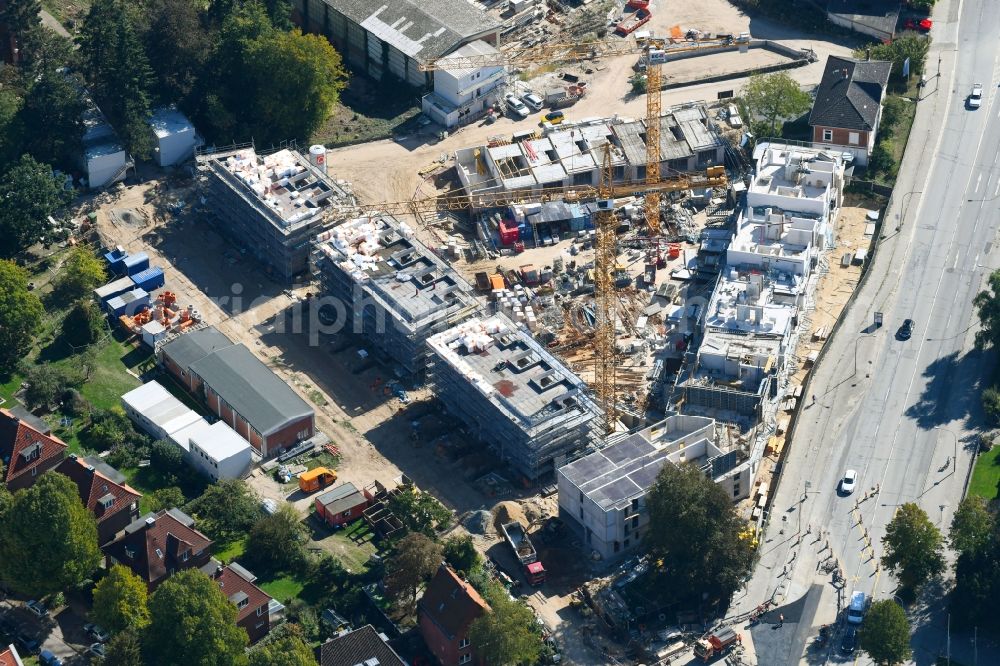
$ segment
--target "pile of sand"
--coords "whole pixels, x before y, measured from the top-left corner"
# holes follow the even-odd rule
[[[492,509],[494,530],[500,534],[500,525],[511,522],[518,522],[527,529],[529,524],[528,520],[521,508],[516,502],[508,501],[504,501],[499,503]]]

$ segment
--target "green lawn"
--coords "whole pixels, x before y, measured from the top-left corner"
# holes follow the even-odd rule
[[[342,565],[353,573],[361,573],[367,570],[370,556],[378,553],[378,549],[371,539],[371,534],[366,525],[363,521],[358,521],[354,525],[360,524],[361,528],[352,531],[351,526],[346,530],[341,530],[324,540],[323,545],[340,561]]]
[[[1000,483],[1000,446],[994,446],[991,450],[981,455],[976,462],[969,488],[969,495],[979,496],[991,500],[997,497],[998,483]]]
[[[243,555],[246,543],[246,539],[245,537],[227,545],[222,549],[218,549],[214,554],[216,558],[225,563],[229,563]]]
[[[273,598],[282,603],[286,603],[291,599],[297,597],[306,585],[289,574],[286,574],[265,582],[257,581],[258,586]]]

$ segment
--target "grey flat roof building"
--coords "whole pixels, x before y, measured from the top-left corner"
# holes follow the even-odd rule
[[[199,377],[252,425],[257,432],[264,436],[271,434],[294,420],[310,416],[314,413],[313,409],[243,345],[239,344],[216,350],[190,366],[190,372]]]
[[[159,349],[182,373],[186,373],[191,365],[217,350],[232,346],[235,343],[213,326],[211,326],[180,335],[163,343]]]
[[[535,341],[528,332],[503,315],[495,315],[487,319],[474,318],[456,327],[433,336],[427,341],[431,352],[430,374],[436,393],[453,415],[466,423],[481,440],[491,445],[502,458],[531,480],[542,477],[563,463],[570,454],[590,444],[594,437],[591,428],[600,411],[590,397],[585,383]]]
[[[378,348],[412,374],[423,373],[426,357],[425,339],[471,316],[477,307],[470,284],[424,245],[414,238],[409,226],[388,216],[350,220],[317,237],[313,259],[315,270],[324,287],[325,296],[334,298],[342,305],[353,331],[364,335]]]

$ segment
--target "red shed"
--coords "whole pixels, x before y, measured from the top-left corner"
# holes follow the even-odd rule
[[[316,513],[332,526],[342,525],[362,517],[363,510],[369,506],[373,496],[366,490],[358,490],[353,483],[348,482],[334,488],[315,499]]]

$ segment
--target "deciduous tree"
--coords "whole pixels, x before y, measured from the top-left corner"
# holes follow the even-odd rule
[[[185,472],[185,466],[182,450],[171,442],[164,440],[157,440],[150,446],[150,462],[170,484],[177,481],[178,476]]]
[[[83,246],[76,246],[70,253],[55,279],[54,289],[58,296],[63,302],[76,300],[90,297],[93,290],[107,281],[107,274],[102,260],[96,257],[91,250]]]
[[[859,631],[859,645],[879,666],[891,666],[907,661],[912,653],[910,646],[910,624],[903,609],[893,600],[880,600],[872,604]]]
[[[236,625],[237,610],[215,582],[197,569],[187,569],[173,575],[160,585],[151,596],[149,604],[151,621],[143,636],[143,651],[147,664],[154,666],[170,666],[180,663],[196,666],[244,666],[249,663],[244,651],[248,641],[247,633]]]
[[[398,602],[415,603],[417,590],[437,569],[441,563],[443,556],[441,546],[419,532],[413,532],[397,542],[386,566],[385,583],[388,594]]]
[[[71,201],[73,193],[64,188],[63,180],[57,177],[48,164],[38,162],[29,155],[25,155],[7,170],[0,179],[0,254],[9,257],[15,255],[41,239],[51,227],[48,218]]]
[[[482,563],[482,558],[476,549],[471,536],[466,534],[449,537],[444,543],[443,552],[444,558],[452,568],[466,575]]]
[[[0,20],[19,44],[23,44],[26,34],[40,24],[41,0],[14,0],[0,5]]]
[[[914,503],[906,503],[901,506],[886,528],[886,534],[883,538],[885,552],[882,558],[882,565],[895,573],[902,586],[911,590],[915,590],[926,581],[942,572],[944,568],[943,549],[943,539],[939,531],[922,509]]]
[[[390,509],[403,523],[409,530],[423,533],[430,536],[438,529],[445,525],[451,518],[451,512],[429,493],[422,492],[411,486],[407,486],[391,497],[388,504]]]
[[[259,500],[255,493],[240,479],[222,480],[209,486],[202,495],[191,503],[189,507],[198,519],[200,529],[218,543],[230,543],[235,539],[246,534],[256,521],[260,513]]]
[[[146,627],[150,621],[147,587],[144,581],[123,565],[117,564],[111,567],[106,576],[97,583],[93,592],[93,616],[97,623],[112,633],[116,633],[130,629],[138,631]]]
[[[662,562],[663,582],[678,600],[689,601],[702,599],[725,600],[733,593],[749,570],[753,551],[753,542],[745,522],[736,515],[730,496],[696,467],[665,465],[646,497],[651,526],[670,525],[670,530],[651,528],[645,534],[645,544],[652,562]]]
[[[155,511],[183,506],[186,501],[185,497],[181,489],[175,486],[171,486],[154,491],[146,496],[150,506],[150,510]]]
[[[74,347],[86,346],[97,341],[105,330],[104,317],[96,303],[89,300],[78,300],[63,320],[61,330],[62,339]]]
[[[950,544],[959,553],[967,553],[972,554],[982,552],[989,544],[995,521],[988,509],[985,499],[981,497],[971,495],[962,500],[953,517],[950,530]]]
[[[469,631],[469,640],[478,657],[486,663],[501,666],[512,666],[536,663],[542,649],[542,639],[536,628],[534,617],[528,607],[517,601],[511,600],[506,591],[494,582],[487,587],[486,600],[490,606],[491,611],[477,618],[472,624]]]
[[[753,75],[744,87],[742,93],[742,101],[754,115],[764,120],[769,127],[772,136],[776,136],[781,126],[781,121],[799,116],[809,110],[812,102],[810,95],[802,90],[797,82],[784,72],[777,72],[770,74]]]
[[[145,666],[143,659],[141,641],[137,633],[132,630],[127,630],[113,636],[106,646],[106,656],[97,662],[101,666]]]
[[[186,107],[200,80],[211,52],[212,37],[201,15],[201,3],[191,0],[153,0],[149,5],[148,12],[149,26],[144,35],[146,52],[157,77],[157,92],[164,102],[175,101]]]
[[[980,323],[980,330],[976,331],[975,338],[975,345],[977,349],[984,349],[991,346],[1000,347],[1000,270],[991,273],[988,279],[988,285],[987,289],[980,291],[972,302],[976,309]]]
[[[22,369],[27,387],[24,393],[24,399],[29,408],[47,408],[56,404],[69,388],[80,386],[84,381],[85,377],[78,367],[58,365],[52,363],[32,364],[25,363]]]
[[[28,288],[28,274],[12,261],[0,260],[0,374],[13,369],[32,347],[34,336],[41,326],[44,309],[39,299]]]
[[[888,43],[876,43],[855,50],[854,54],[856,58],[865,59],[870,55],[872,60],[892,61],[892,76],[902,78],[903,67],[906,60],[910,59],[910,76],[918,76],[923,73],[930,44],[929,40],[924,37],[910,34],[900,36]]]
[[[14,494],[10,509],[4,513],[3,523],[0,527],[0,577],[12,588],[25,595],[44,595],[64,590],[86,580],[96,569],[100,561],[95,519],[81,502],[76,484],[67,477],[58,473],[43,474],[30,488]]]
[[[253,526],[247,539],[246,558],[249,564],[256,570],[275,572],[298,570],[304,563],[306,554],[304,548],[306,533],[299,514],[291,504],[283,503],[274,514],[262,516]]]
[[[317,663],[312,651],[300,636],[291,633],[276,640],[254,648],[249,653],[250,666],[316,666]]]

